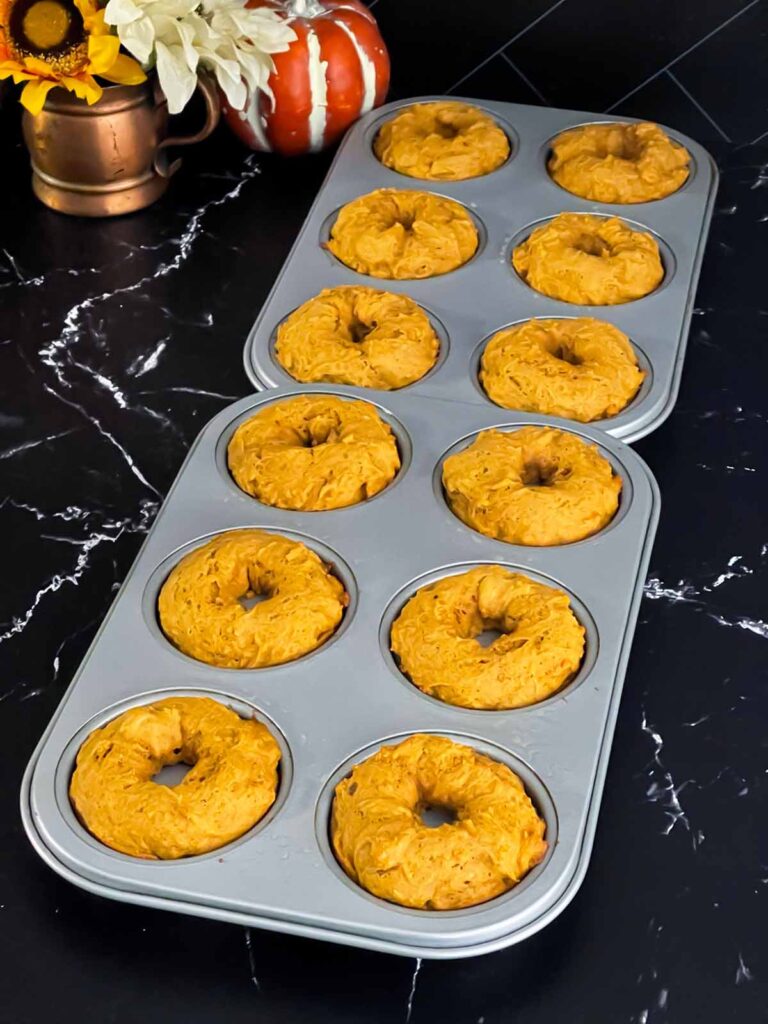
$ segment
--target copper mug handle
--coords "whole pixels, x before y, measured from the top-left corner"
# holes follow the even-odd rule
[[[206,117],[205,122],[201,130],[190,136],[178,137],[169,137],[160,142],[155,152],[153,164],[156,173],[163,178],[170,178],[179,168],[182,162],[179,157],[170,163],[166,151],[169,147],[188,145],[202,141],[212,133],[220,120],[221,108],[218,91],[213,79],[204,73],[198,76],[197,87],[202,94],[206,105]]]

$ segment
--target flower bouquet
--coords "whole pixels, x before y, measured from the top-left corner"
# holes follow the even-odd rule
[[[219,91],[234,110],[245,106],[248,94],[266,91],[274,67],[271,54],[287,50],[296,35],[290,25],[274,8],[246,6],[246,0],[110,0],[103,8],[94,0],[0,0],[0,79],[10,78],[22,87],[20,98],[24,108],[24,134],[32,159],[34,192],[46,203],[59,211],[95,216],[122,213],[141,208],[160,196],[177,164],[168,165],[161,150],[171,141],[176,145],[199,140],[211,132],[219,118]],[[188,139],[166,140],[168,114],[180,112],[200,87],[208,106],[205,129]]]

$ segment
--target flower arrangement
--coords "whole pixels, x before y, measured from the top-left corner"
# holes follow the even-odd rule
[[[16,84],[24,83],[20,101],[31,114],[40,114],[50,90],[61,86],[92,105],[101,98],[103,87],[98,80],[134,86],[144,81],[148,70],[154,69],[171,114],[181,111],[194,93],[200,69],[212,72],[232,108],[243,108],[248,92],[269,91],[268,80],[274,68],[270,54],[286,51],[296,36],[290,25],[271,8],[246,8],[246,0],[110,0],[102,10],[95,0],[0,0],[0,79],[12,77]]]
[[[95,0],[0,0],[0,79],[12,77],[16,84],[25,83],[20,102],[34,115],[41,111],[50,90],[58,86],[64,87],[92,105],[101,97],[102,88],[96,77],[123,84],[140,84],[146,76],[136,61],[120,52],[120,41],[106,24],[104,12],[98,9]]]

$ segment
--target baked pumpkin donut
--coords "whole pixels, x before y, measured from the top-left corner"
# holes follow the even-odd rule
[[[294,311],[279,327],[274,350],[277,361],[293,378],[302,382],[336,383],[388,390],[401,388],[420,379],[434,366],[439,353],[440,343],[428,317],[422,308],[409,297],[364,286],[342,286],[322,291]]]
[[[79,749],[69,791],[70,799],[79,819],[92,835],[114,850],[136,857],[151,859],[173,859],[206,853],[234,840],[254,826],[274,803],[278,782],[279,746],[265,725],[253,719],[245,720],[219,702],[206,697],[173,697],[130,709],[91,733]],[[183,763],[192,767],[175,788],[153,782],[153,777],[165,766]]]
[[[159,591],[158,606],[160,625],[169,640],[185,654],[220,668],[256,669],[281,664],[311,653],[333,634],[340,623],[349,599],[342,583],[316,553],[302,543],[256,529],[242,529],[221,533],[180,559]],[[242,602],[257,596],[265,598],[248,609]]]
[[[552,152],[548,162],[548,170],[554,181],[569,192],[592,201],[617,204],[640,203],[663,198],[678,190],[688,179],[690,156],[686,148],[672,141],[663,129],[654,122],[583,125],[562,133],[552,142]]]
[[[440,736],[416,734],[393,746],[385,746],[358,766],[336,787],[332,812],[331,835],[334,852],[347,875],[371,894],[402,906],[426,910],[455,910],[485,902],[511,889],[546,855],[545,824],[533,806],[520,779],[511,769],[465,745]],[[453,811],[456,820],[430,829],[421,819],[422,810],[435,806]]]
[[[351,201],[342,208],[332,228],[327,248],[342,262],[353,270],[379,278],[402,280],[427,278],[452,271],[468,261],[478,248],[478,231],[472,218],[459,202],[426,192],[410,190],[380,189]]]
[[[535,229],[527,239],[514,249],[512,261],[515,270],[530,287],[552,298],[581,305],[614,305],[640,298],[652,292],[663,280],[664,270],[656,240],[647,232],[634,230],[618,218],[578,214],[562,213],[547,223]]]
[[[239,487],[265,504],[284,509],[311,511],[337,509],[361,502],[377,494],[391,482],[401,465],[395,436],[374,407],[366,402],[319,394],[301,396],[269,404],[239,426],[230,440],[227,453],[229,469]]]
[[[576,673],[583,659],[585,631],[571,609],[568,594],[497,565],[487,565],[439,580],[418,590],[406,604],[391,628],[391,647],[403,672],[422,691],[447,703],[467,708],[506,709],[535,704],[561,689]],[[496,630],[501,634],[486,647],[476,639],[487,630]]]
[[[605,321],[584,317],[571,319],[533,319],[497,332],[486,345],[481,361],[480,380],[489,398],[502,407],[563,417],[588,422],[617,415],[635,396],[646,374],[639,367],[631,343],[623,332]]]
[[[418,179],[456,181],[486,175],[501,166],[509,156],[510,148],[507,136],[490,115],[474,106],[453,100],[414,104],[400,111],[382,126],[374,142],[374,153],[384,165],[398,172]]]
[[[622,484],[608,460],[591,444],[568,432],[549,427],[530,426],[507,432],[492,429],[480,432],[470,446],[446,458],[443,465],[442,480],[449,507],[465,524],[485,535],[509,543],[533,546],[547,546],[574,542],[589,536],[606,526],[616,513]]]

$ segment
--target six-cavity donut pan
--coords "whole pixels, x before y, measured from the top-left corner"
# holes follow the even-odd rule
[[[36,850],[58,872],[84,888],[120,900],[405,955],[450,958],[497,950],[534,933],[560,912],[575,894],[587,867],[623,680],[659,510],[658,488],[643,461],[628,447],[599,430],[571,425],[572,432],[597,445],[624,482],[618,511],[611,523],[595,536],[572,544],[542,548],[511,545],[476,533],[452,514],[443,495],[440,470],[446,456],[467,446],[482,429],[514,430],[528,424],[562,425],[562,421],[429,397],[416,401],[406,391],[377,396],[359,388],[310,385],[257,394],[231,405],[210,422],[194,444],[141,551],[28,767],[22,794],[23,821]],[[334,785],[380,747],[418,732],[446,735],[506,764],[520,776],[547,826],[548,854],[512,891],[465,911],[437,912],[406,909],[371,896],[346,876],[334,858],[328,835]],[[265,722],[282,746],[278,799],[266,817],[238,840],[207,855],[167,862],[138,860],[113,851],[88,834],[72,811],[67,792],[78,748],[90,732],[128,708],[173,694],[209,695]],[[565,590],[586,632],[586,653],[580,672],[560,692],[535,706],[507,711],[476,711],[451,706],[424,695],[400,671],[388,648],[391,624],[411,594],[431,581],[484,564],[499,564]],[[258,527],[301,541],[330,563],[349,593],[350,602],[338,631],[314,653],[286,665],[258,670],[217,669],[183,655],[163,636],[156,615],[158,591],[181,556],[222,531]],[[377,496],[357,506],[325,512],[290,512],[263,505],[237,488],[227,469],[226,446],[238,424],[273,402],[308,393],[372,400],[396,436],[403,465],[393,482]]]
[[[607,121],[604,115],[495,102],[467,100],[491,114],[508,135],[512,155],[502,167],[486,176],[459,182],[431,182],[408,177],[382,166],[372,149],[380,125],[410,103],[447,98],[429,97],[390,104],[362,118],[348,133],[280,275],[249,334],[243,355],[247,374],[257,390],[295,382],[277,361],[273,350],[278,326],[290,313],[323,288],[344,285],[367,285],[409,295],[429,314],[441,342],[441,355],[431,372],[407,389],[410,394],[492,405],[477,377],[481,354],[490,337],[501,328],[531,318],[599,317],[615,325],[630,338],[646,377],[635,399],[619,414],[594,425],[630,443],[655,429],[669,415],[677,396],[700,267],[717,185],[717,169],[710,155],[698,143],[668,128],[671,137],[685,146],[691,155],[691,174],[681,190],[662,200],[630,205],[599,204],[578,198],[553,183],[545,166],[553,137],[579,124]],[[383,187],[429,191],[461,202],[475,220],[479,236],[479,250],[469,262],[451,273],[422,280],[388,281],[356,273],[323,248],[340,207],[359,196]],[[562,212],[618,216],[632,226],[652,233],[659,244],[665,275],[657,290],[640,300],[613,306],[580,306],[548,298],[527,286],[511,267],[512,250],[537,227]]]

